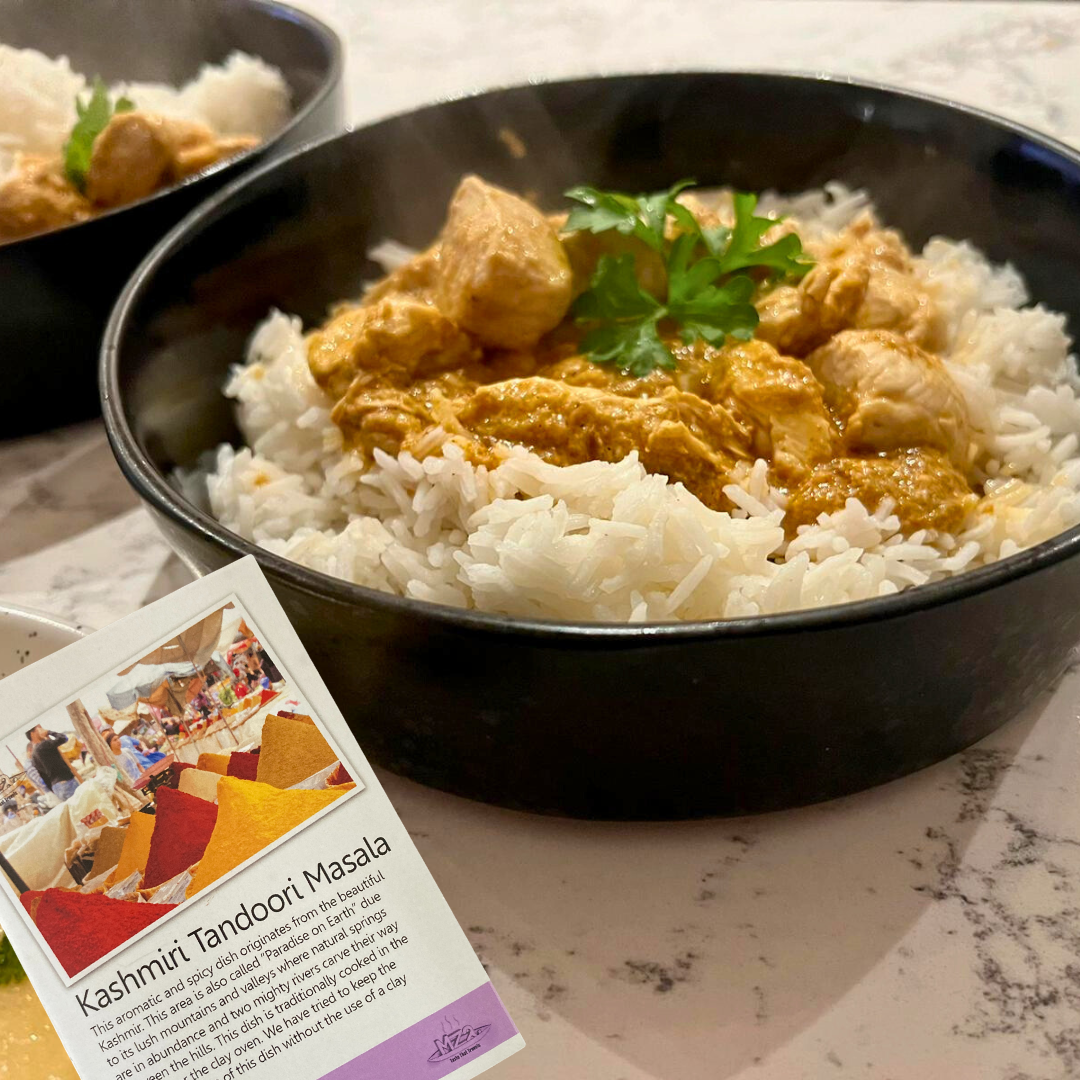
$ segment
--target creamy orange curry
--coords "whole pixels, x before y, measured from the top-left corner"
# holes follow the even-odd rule
[[[724,489],[736,471],[758,458],[767,460],[771,481],[788,492],[787,527],[809,523],[855,496],[872,509],[889,497],[904,528],[956,531],[977,500],[971,485],[969,423],[963,398],[936,353],[943,345],[942,321],[901,237],[864,215],[827,243],[805,243],[806,262],[796,279],[749,268],[741,275],[758,323],[750,332],[724,334],[706,320],[694,334],[694,301],[685,302],[682,328],[662,308],[680,234],[722,235],[741,228],[728,198],[708,203],[684,191],[661,217],[662,250],[617,230],[567,230],[567,215],[547,216],[523,199],[471,175],[459,183],[438,241],[370,288],[359,302],[341,305],[309,339],[310,372],[335,402],[332,415],[348,445],[370,458],[374,451],[437,453],[444,431],[475,463],[496,465],[510,446],[522,446],[555,464],[619,460],[635,450],[646,469],[681,482],[711,508],[731,509]],[[647,371],[602,356],[589,336],[602,309],[616,338],[630,325],[618,308],[627,283],[585,306],[579,298],[603,277],[610,286],[618,259],[633,255],[630,304],[648,313],[649,297],[658,297],[648,329],[672,364],[657,363]],[[762,246],[797,231],[797,222],[786,220],[762,224]],[[715,306],[736,274],[699,287],[697,295]]]

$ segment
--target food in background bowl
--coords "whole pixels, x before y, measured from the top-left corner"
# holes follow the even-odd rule
[[[179,89],[160,83],[128,83],[109,88],[98,78],[90,80],[72,70],[66,57],[51,59],[38,51],[0,45],[0,244],[70,225],[154,194],[253,147],[282,127],[289,116],[289,90],[280,72],[257,58],[235,51],[220,65],[204,65],[198,76]]]
[[[394,264],[388,275],[305,336],[297,319],[275,312],[258,329],[225,391],[237,401],[247,448],[220,447],[207,484],[217,519],[250,541],[317,570],[396,595],[496,613],[621,622],[753,616],[887,595],[1008,557],[1080,522],[1080,408],[1063,317],[1028,302],[1023,280],[1010,266],[993,267],[971,244],[935,238],[918,255],[877,217],[867,195],[835,185],[791,198],[683,190],[637,197],[577,187],[571,214],[547,216],[509,192],[468,176],[456,190],[442,235],[417,255],[390,244],[375,253]]]

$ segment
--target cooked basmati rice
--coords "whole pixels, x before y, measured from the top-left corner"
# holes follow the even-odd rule
[[[275,311],[253,334],[246,364],[234,369],[225,392],[237,401],[248,448],[219,447],[206,483],[212,510],[224,525],[266,549],[335,577],[396,595],[510,615],[621,622],[715,619],[774,613],[888,595],[1007,557],[1080,522],[1080,400],[1063,317],[1039,307],[1020,308],[1027,298],[1022,279],[1010,266],[994,267],[969,244],[936,238],[916,261],[919,274],[937,298],[950,330],[944,361],[968,402],[979,452],[977,477],[987,494],[959,536],[920,530],[905,537],[888,501],[872,511],[855,499],[787,540],[783,526],[785,495],[770,485],[764,460],[744,469],[725,490],[736,510],[715,512],[679,485],[645,471],[634,453],[620,462],[555,466],[518,447],[495,469],[472,465],[453,442],[424,458],[377,452],[370,468],[344,444],[330,417],[331,402],[310,377],[300,321]],[[837,184],[788,200],[763,196],[763,207],[795,214],[808,235],[823,237],[839,229],[870,204],[866,196]],[[371,255],[394,264],[405,254],[399,245],[384,244]]]
[[[263,140],[279,130],[289,116],[289,89],[279,70],[246,53],[232,52],[221,65],[204,65],[197,76],[179,89],[162,83],[119,83],[110,88],[114,97],[126,93],[139,107],[164,114],[202,122],[221,135],[254,134]],[[0,179],[10,169],[18,152],[51,155],[60,153],[76,119],[75,98],[88,87],[85,75],[73,71],[67,57],[51,58],[35,50],[14,48],[0,43]]]

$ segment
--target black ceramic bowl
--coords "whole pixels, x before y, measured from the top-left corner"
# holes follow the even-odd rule
[[[458,177],[470,170],[554,206],[574,182],[649,191],[690,175],[705,183],[798,191],[835,178],[872,191],[884,215],[918,245],[937,232],[969,238],[996,260],[1011,260],[1027,277],[1034,295],[1080,326],[1080,157],[1065,148],[975,111],[878,87],[779,75],[673,74],[584,80],[503,90],[425,108],[324,142],[247,177],[187,219],[144,262],[112,313],[100,377],[106,423],[120,465],[175,548],[200,573],[254,552],[367,753],[390,769],[443,789],[508,806],[587,817],[663,818],[759,811],[825,799],[901,776],[967,746],[1018,713],[1056,678],[1080,632],[1080,529],[990,568],[886,599],[795,614],[724,622],[636,626],[580,625],[489,616],[394,598],[304,569],[245,543],[180,494],[168,476],[220,441],[240,439],[220,387],[253,326],[273,305],[313,321],[375,271],[363,252],[385,236],[418,246],[433,238]],[[506,130],[514,132],[529,151],[515,158]]]
[[[219,62],[234,50],[248,51],[280,69],[291,90],[293,115],[285,127],[266,142],[175,187],[75,226],[0,246],[0,410],[5,418],[0,438],[27,433],[96,414],[99,404],[95,381],[96,360],[105,323],[121,287],[153,244],[198,202],[262,158],[340,129],[342,112],[341,49],[337,36],[318,20],[271,0],[94,0],[93,4],[66,0],[4,0],[0,5],[0,43],[69,57],[74,70],[110,81],[159,81],[179,85],[196,75],[202,64]]]

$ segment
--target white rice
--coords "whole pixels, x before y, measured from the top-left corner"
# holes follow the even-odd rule
[[[370,470],[343,442],[330,417],[331,402],[310,377],[300,320],[275,312],[257,329],[245,363],[233,372],[225,392],[237,401],[248,448],[219,447],[206,483],[212,510],[225,526],[263,547],[314,569],[382,591],[454,606],[518,615],[624,622],[751,616],[888,595],[1009,556],[1080,522],[1080,404],[1063,317],[1037,306],[1026,309],[1024,283],[1011,267],[993,267],[970,244],[933,239],[918,260],[918,272],[936,295],[951,329],[945,360],[970,407],[988,499],[956,537],[922,530],[904,537],[888,502],[872,512],[856,500],[785,540],[783,494],[769,486],[765,461],[747,467],[725,491],[738,510],[718,513],[666,477],[646,473],[634,454],[617,464],[596,462],[558,468],[519,448],[494,470],[471,465],[453,443],[425,459],[378,453]],[[789,201],[763,200],[763,206],[793,211],[816,236],[837,230],[868,205],[867,196],[834,186]],[[403,252],[386,245],[373,255],[394,263]]]
[[[196,77],[179,89],[162,83],[117,83],[110,88],[113,97],[126,93],[139,108],[205,123],[221,135],[250,133],[264,139],[277,132],[289,117],[289,89],[279,70],[252,56],[234,51],[221,65],[205,65]],[[75,73],[66,57],[51,58],[38,51],[0,44],[0,178],[10,169],[17,153],[59,154],[76,119],[75,98],[86,90],[95,73]]]

